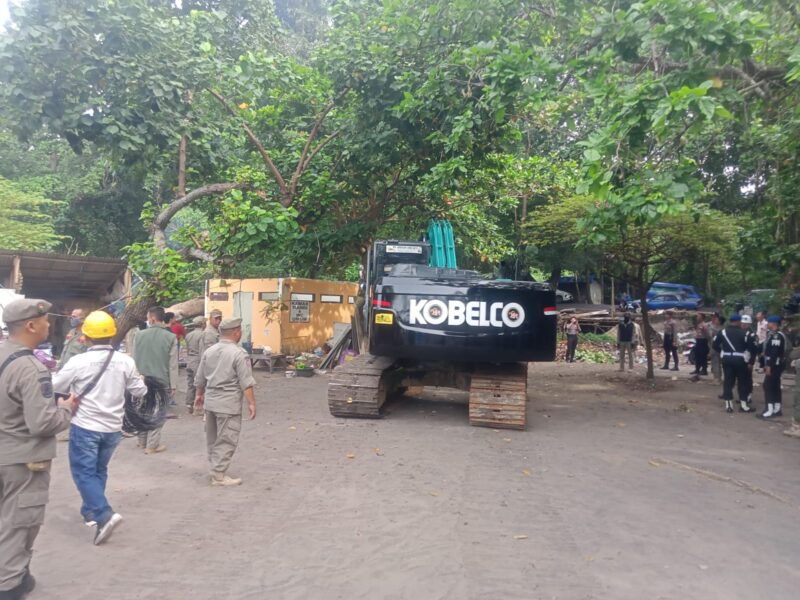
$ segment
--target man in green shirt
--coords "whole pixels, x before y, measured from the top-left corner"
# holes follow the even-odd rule
[[[85,317],[85,313],[83,309],[77,308],[71,312],[70,319],[71,329],[65,338],[65,342],[60,359],[59,368],[62,368],[71,357],[86,352],[90,345],[82,331],[82,327]]]
[[[164,307],[156,306],[148,310],[148,328],[137,333],[134,339],[133,355],[138,372],[144,376],[148,388],[148,392],[160,396],[163,401],[167,402],[173,397],[177,387],[179,375],[177,339],[164,322],[165,312]],[[162,427],[152,431],[139,434],[139,445],[144,447],[145,454],[153,454],[165,451],[167,447],[161,443]]]

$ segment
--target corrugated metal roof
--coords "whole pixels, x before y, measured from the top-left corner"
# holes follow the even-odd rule
[[[14,256],[19,256],[21,260],[21,269],[23,277],[23,293],[29,297],[76,297],[103,294],[123,275],[127,267],[126,261],[118,259],[70,255],[62,255],[34,252],[18,252],[7,250],[0,250],[0,278],[4,281],[8,278],[13,267]]]

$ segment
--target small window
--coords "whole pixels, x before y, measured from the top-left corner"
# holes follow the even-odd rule
[[[333,303],[338,304],[342,303],[342,295],[336,295],[322,294],[320,297],[320,301],[323,303]]]
[[[348,296],[348,303],[351,304],[355,304],[355,297],[353,296]]]
[[[259,292],[259,300],[264,301],[276,301],[280,299],[279,292],[275,291],[276,292]]]
[[[209,295],[209,299],[212,301],[225,301],[229,300],[229,292],[211,292]]]
[[[291,293],[291,300],[295,301],[299,301],[312,302],[315,300],[315,294],[303,293]]]

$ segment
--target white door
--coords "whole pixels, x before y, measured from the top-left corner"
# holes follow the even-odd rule
[[[242,336],[241,343],[250,353],[252,350],[252,322],[253,292],[234,292],[234,310],[233,317],[242,319]]]

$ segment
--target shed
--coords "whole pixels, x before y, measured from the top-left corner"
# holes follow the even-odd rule
[[[333,337],[336,323],[350,323],[354,313],[358,284],[349,282],[319,280],[289,277],[266,279],[214,279],[206,281],[206,317],[212,309],[220,309],[225,317],[241,317],[243,330],[242,345],[251,349],[258,349],[268,345],[275,353],[294,354],[315,349]]]
[[[76,308],[91,310],[104,306],[125,296],[130,291],[131,277],[126,262],[119,259],[8,250],[0,250],[0,283],[5,287],[29,298],[42,298],[52,303],[54,315],[66,315]],[[50,340],[57,352],[69,327],[67,318],[55,316],[52,321]]]

